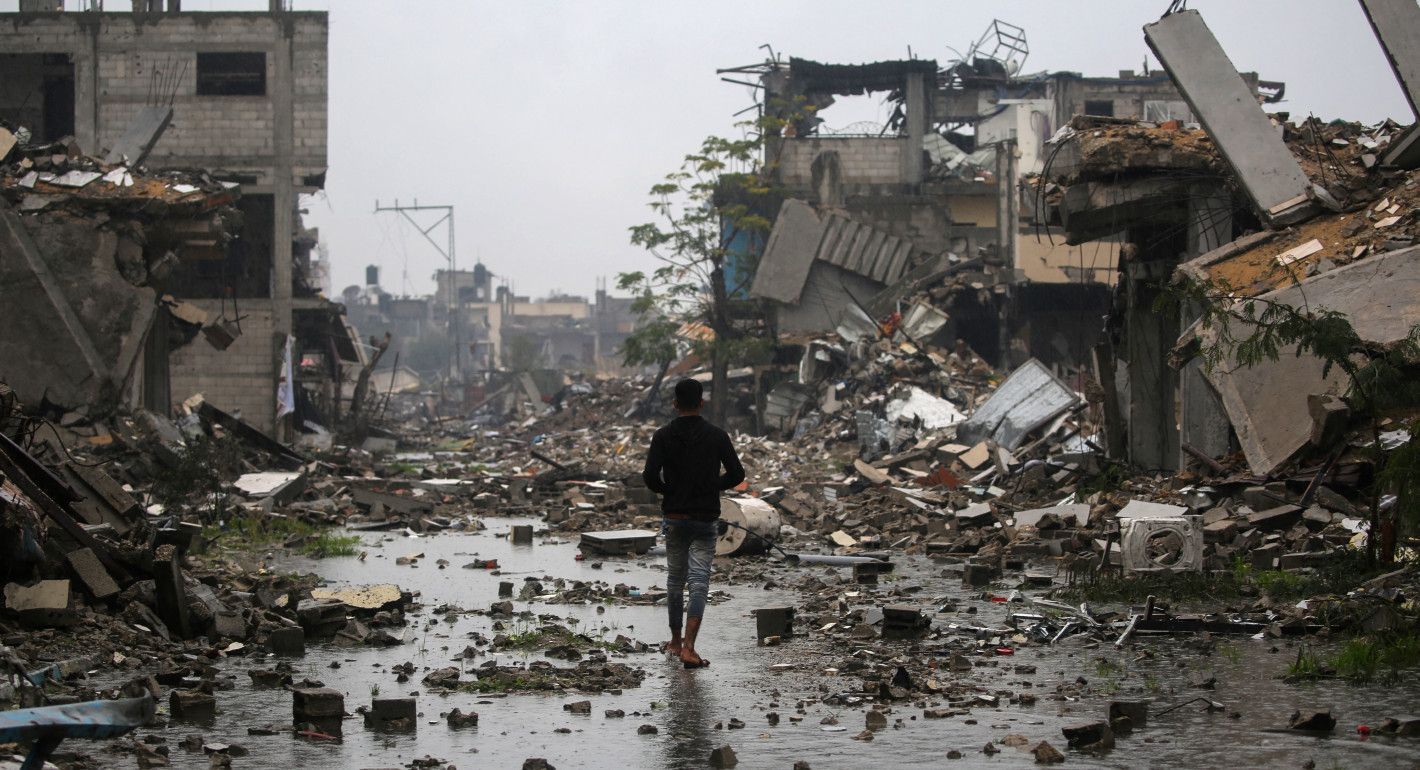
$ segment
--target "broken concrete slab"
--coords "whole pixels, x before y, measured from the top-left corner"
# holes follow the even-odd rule
[[[120,592],[119,587],[93,550],[89,548],[80,548],[65,554],[66,558],[75,574],[95,599],[104,600]]]
[[[127,164],[130,168],[141,165],[166,130],[173,116],[173,108],[164,106],[146,106],[139,109],[127,126],[122,134],[104,157],[105,164]]]
[[[60,473],[72,488],[84,498],[71,503],[74,510],[88,523],[93,525],[106,524],[113,527],[120,535],[127,534],[132,528],[135,521],[142,517],[143,511],[138,501],[110,476],[101,469],[67,461],[60,468]]]
[[[242,474],[232,484],[248,498],[254,500],[271,499],[276,505],[284,505],[292,501],[306,488],[306,475],[302,470],[291,472],[263,472]]]
[[[176,689],[171,692],[169,704],[170,715],[175,719],[195,721],[203,721],[212,719],[216,712],[216,700],[214,695],[200,690]]]
[[[1271,531],[1288,529],[1297,523],[1301,518],[1302,508],[1296,505],[1283,505],[1249,514],[1247,520],[1250,527]]]
[[[63,610],[69,607],[70,580],[42,580],[28,586],[10,582],[4,588],[5,606],[9,609],[20,613],[38,610]]]
[[[1158,503],[1136,499],[1129,502],[1116,515],[1119,520],[1134,519],[1167,518],[1178,518],[1184,516],[1189,510],[1185,507]]]
[[[372,509],[377,505],[382,506],[385,511],[392,511],[406,516],[431,514],[435,507],[430,497],[415,497],[411,495],[400,495],[376,491],[356,486],[352,490],[352,501],[358,506],[365,509]]]
[[[1275,226],[1289,224],[1310,216],[1316,210],[1308,197],[1312,185],[1298,163],[1217,40],[1197,11],[1187,10],[1172,13],[1143,27],[1146,41],[1220,151],[1262,217]]]
[[[891,476],[886,472],[874,467],[860,459],[854,459],[853,465],[856,472],[867,482],[874,485],[883,485],[891,482]]]
[[[403,731],[416,729],[418,714],[416,697],[397,697],[395,698],[374,698],[364,717],[365,727],[380,730]]]
[[[1015,513],[1014,518],[1016,526],[1036,526],[1046,515],[1053,515],[1057,517],[1068,526],[1086,526],[1089,521],[1090,506],[1086,504],[1066,504],[1043,508],[1031,509]]]
[[[1268,476],[1310,441],[1312,422],[1308,397],[1344,391],[1346,375],[1335,369],[1324,378],[1322,361],[1312,356],[1297,356],[1293,348],[1280,350],[1277,361],[1265,361],[1253,367],[1215,367],[1205,372],[1221,398],[1253,473]],[[1404,339],[1420,318],[1420,247],[1411,247],[1364,259],[1258,297],[1260,301],[1316,310],[1325,309],[1344,314],[1362,340],[1385,347]],[[1247,328],[1233,328],[1228,332],[1238,339],[1246,336]],[[1204,333],[1205,346],[1214,336]]]
[[[990,446],[984,441],[980,441],[965,451],[959,454],[958,460],[971,470],[977,470],[990,461],[991,457]]]
[[[1362,8],[1375,34],[1412,109],[1412,114],[1420,117],[1420,6],[1409,0],[1359,0]]]
[[[193,636],[184,578],[178,559],[176,548],[171,545],[164,545],[154,549],[153,570],[158,614],[171,633],[182,639],[187,639]]]
[[[750,295],[792,304],[798,302],[822,236],[822,225],[816,211],[806,202],[790,199],[782,204],[764,251],[750,289]]]
[[[273,655],[290,657],[305,655],[305,634],[303,629],[299,627],[285,627],[276,629],[270,632],[267,639],[266,646]]]
[[[656,531],[632,529],[581,533],[580,545],[582,549],[609,555],[617,555],[644,554],[654,546],[657,535]]]
[[[68,405],[102,403],[127,382],[155,314],[155,290],[133,286],[118,270],[113,257],[119,241],[115,233],[100,231],[94,223],[53,213],[22,217],[0,200],[0,284],[11,299],[0,304],[0,360],[27,362],[25,366],[7,369],[7,383],[25,403],[47,402]]]
[[[393,584],[365,585],[315,588],[311,592],[312,599],[338,602],[356,609],[370,611],[377,611],[394,607],[403,602],[404,596],[400,588]]]
[[[335,735],[341,734],[341,722],[344,716],[344,696],[340,691],[330,688],[318,687],[316,688],[297,688],[292,690],[293,700],[292,705],[293,721],[297,724],[309,723],[315,725],[321,731]]]
[[[782,607],[774,607],[760,608],[753,611],[756,621],[756,637],[762,643],[764,639],[771,637],[788,638],[793,635],[793,622],[795,615],[795,608],[787,606]]]

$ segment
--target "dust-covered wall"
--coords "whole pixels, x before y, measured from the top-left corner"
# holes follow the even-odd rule
[[[178,402],[200,392],[215,406],[230,413],[240,412],[243,419],[260,430],[272,432],[275,421],[275,386],[282,347],[275,335],[273,304],[270,300],[252,300],[241,303],[241,335],[224,351],[219,351],[201,337],[172,352],[169,359],[171,397]],[[217,320],[222,314],[220,301],[194,301],[208,313],[210,319]],[[227,314],[231,316],[231,304],[227,305]]]
[[[307,12],[281,14],[208,12],[171,14],[93,13],[31,14],[0,14],[0,49],[7,54],[68,54],[75,69],[76,137],[84,151],[95,154],[118,138],[139,109],[154,102],[172,103],[175,118],[150,157],[149,166],[201,166],[253,175],[259,184],[268,185],[278,160],[276,115],[288,98],[292,116],[292,176],[298,181],[322,173],[326,168],[327,52],[327,18],[325,13]],[[259,96],[197,95],[198,52],[260,52],[266,55],[266,93]],[[280,50],[290,55],[290,73],[280,72]]]

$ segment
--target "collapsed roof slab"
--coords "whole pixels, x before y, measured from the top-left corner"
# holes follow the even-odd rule
[[[1295,349],[1281,350],[1276,361],[1265,361],[1252,367],[1216,366],[1205,375],[1217,391],[1252,471],[1262,476],[1274,472],[1309,441],[1312,425],[1307,396],[1341,392],[1345,386],[1344,374],[1334,368],[1329,377],[1322,377],[1323,361],[1313,356],[1297,356]],[[1344,314],[1362,339],[1377,345],[1391,345],[1405,338],[1420,319],[1420,247],[1411,247],[1362,260],[1260,296],[1261,300],[1317,310],[1326,309]],[[1236,329],[1233,336],[1246,336],[1246,330]]]
[[[1413,0],[1360,0],[1361,5],[1412,108],[1412,113],[1420,117],[1420,6]],[[1413,126],[1391,144],[1384,156],[1384,163],[1405,168],[1414,168],[1420,165],[1420,134]]]
[[[834,211],[816,212],[812,206],[802,200],[788,199],[782,206],[760,261],[750,292],[752,296],[771,299],[788,304],[799,302],[815,260],[826,262],[880,284],[891,284],[904,273],[918,251],[913,243]]]
[[[1420,6],[1413,0],[1360,0],[1361,5],[1412,108],[1413,114],[1420,115]]]
[[[126,280],[114,263],[119,239],[88,221],[56,216],[52,219],[21,217],[0,200],[0,286],[5,288],[6,299],[0,303],[0,372],[24,402],[38,404],[43,399],[70,407],[100,403],[118,397],[118,389],[128,381],[155,313],[155,290],[135,287]]]
[[[1196,10],[1173,13],[1143,27],[1146,41],[1214,142],[1264,219],[1276,227],[1303,220],[1315,213],[1315,206],[1309,198],[1310,182],[1217,40]]]

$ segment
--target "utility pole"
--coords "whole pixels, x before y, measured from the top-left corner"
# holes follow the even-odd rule
[[[410,222],[431,245],[445,257],[448,265],[446,296],[448,335],[452,342],[449,360],[449,374],[451,379],[462,380],[461,353],[461,332],[460,305],[458,301],[455,276],[455,240],[454,207],[450,205],[420,205],[416,198],[413,205],[402,205],[396,200],[393,206],[381,206],[377,199],[374,213],[397,212]],[[410,212],[440,211],[444,214],[426,227],[419,222]],[[447,246],[442,246],[429,235],[442,224],[446,224]]]

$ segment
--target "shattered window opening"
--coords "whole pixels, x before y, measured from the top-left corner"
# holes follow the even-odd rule
[[[33,54],[0,54],[0,118],[17,127],[25,127],[31,130],[35,139],[41,142],[56,141],[75,132],[74,66],[69,55],[64,53],[37,53]]]
[[[1102,117],[1115,117],[1115,108],[1113,100],[1086,100],[1084,104],[1083,114],[1091,116]]]
[[[266,96],[266,52],[209,52],[197,53],[196,80],[196,94],[200,96]]]

